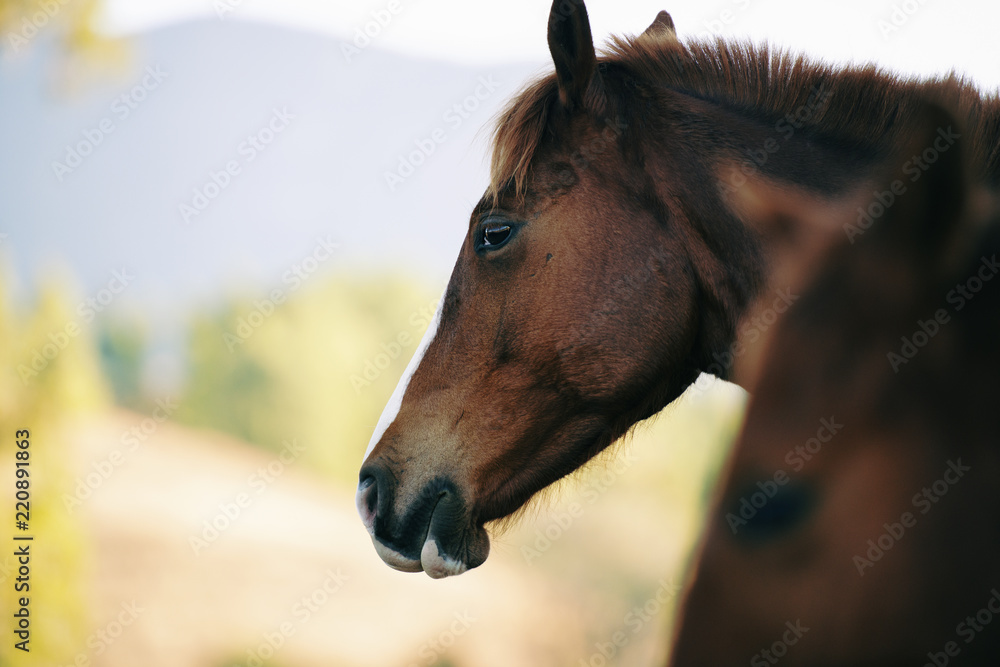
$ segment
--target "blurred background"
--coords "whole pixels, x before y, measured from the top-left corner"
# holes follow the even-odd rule
[[[488,129],[497,109],[530,78],[547,70],[546,1],[520,0],[490,5],[452,0],[367,0],[348,4],[309,0],[0,0],[0,481],[3,522],[0,531],[0,665],[342,666],[653,665],[663,662],[679,586],[714,477],[742,418],[744,392],[713,380],[638,428],[635,434],[554,491],[515,527],[496,537],[485,566],[442,582],[392,571],[378,559],[353,506],[357,470],[371,430],[431,317],[464,234],[469,211],[485,187]],[[1000,86],[1000,50],[993,34],[1000,12],[994,4],[866,1],[801,3],[782,0],[727,0],[668,4],[681,37],[750,37],[837,62],[873,60],[909,75],[964,72],[987,90]],[[12,648],[13,578],[13,432],[26,427],[32,433],[32,651],[25,654]],[[662,2],[589,2],[595,40],[645,29]]]

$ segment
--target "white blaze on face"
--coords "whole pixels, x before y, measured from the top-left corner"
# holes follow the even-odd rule
[[[442,294],[438,304],[433,318],[415,352],[409,362],[381,415],[364,456],[363,461],[364,463],[382,436],[398,414],[406,389],[413,374],[419,365],[426,351],[435,337],[440,321],[445,294]]]

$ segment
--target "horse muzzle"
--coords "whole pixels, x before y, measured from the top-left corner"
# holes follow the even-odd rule
[[[377,462],[368,462],[361,468],[356,499],[356,505],[362,520],[372,539],[377,553],[384,562],[395,569],[407,572],[424,572],[434,579],[460,574],[483,563],[489,552],[489,538],[484,528],[473,524],[469,518],[468,506],[454,484],[445,478],[436,478],[422,484],[416,493],[405,494],[393,475]]]

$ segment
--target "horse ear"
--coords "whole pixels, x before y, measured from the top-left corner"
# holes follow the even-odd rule
[[[676,39],[676,31],[674,23],[668,12],[661,10],[651,24],[642,34],[643,37],[656,38],[671,38]]]
[[[722,187],[728,205],[767,241],[774,279],[784,284],[796,284],[811,274],[830,247],[844,242],[862,255],[878,258],[874,263],[888,269],[888,262],[919,263],[927,269],[921,276],[921,281],[935,280],[946,274],[958,258],[967,228],[961,224],[972,196],[958,120],[941,105],[921,99],[900,131],[900,146],[883,171],[864,187],[864,194],[833,201],[801,190],[747,179],[740,187]],[[724,182],[736,182],[735,167],[732,174],[723,173]]]
[[[870,244],[876,251],[904,257],[925,267],[924,275],[932,281],[947,272],[962,240],[964,214],[972,196],[959,124],[954,116],[936,103],[920,102],[910,126],[909,137],[897,155],[897,171],[888,175],[880,198],[885,200],[891,192],[895,201],[883,205],[884,211],[867,232],[871,235]],[[868,208],[869,212],[879,212],[874,199]],[[934,153],[933,163],[926,155]]]
[[[548,25],[548,45],[554,62],[558,84],[560,101],[564,108],[570,110],[582,106],[585,94],[595,73],[596,63],[596,55],[588,16],[583,0],[554,0],[551,10]]]

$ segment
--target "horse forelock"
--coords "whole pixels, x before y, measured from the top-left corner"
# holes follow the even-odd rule
[[[486,196],[495,204],[504,190],[511,189],[519,200],[525,194],[530,164],[544,137],[549,120],[550,109],[558,97],[558,87],[554,73],[533,82],[510,101],[497,117],[493,134],[490,181]]]

